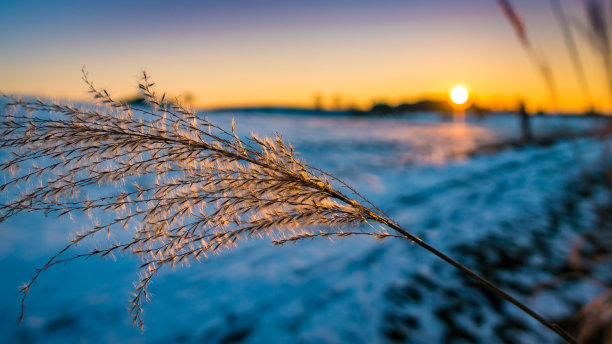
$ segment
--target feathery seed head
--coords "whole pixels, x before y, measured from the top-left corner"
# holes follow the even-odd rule
[[[12,177],[1,186],[0,190],[15,189],[21,193],[0,206],[0,223],[23,212],[41,211],[47,214],[70,215],[74,212],[84,212],[97,222],[88,230],[75,234],[66,247],[35,272],[31,280],[22,289],[22,313],[26,295],[41,272],[56,264],[95,255],[108,256],[125,250],[142,258],[141,274],[131,301],[134,324],[142,327],[142,300],[148,299],[147,286],[160,268],[179,264],[226,250],[249,238],[276,237],[275,244],[311,238],[366,234],[381,238],[391,236],[385,232],[341,232],[342,227],[363,225],[368,219],[392,221],[386,215],[341,181],[329,174],[307,165],[295,156],[292,146],[284,142],[280,135],[260,138],[254,132],[248,138],[239,138],[235,131],[235,120],[227,131],[181,105],[156,94],[149,76],[145,72],[139,87],[150,107],[138,108],[116,100],[106,90],[95,88],[83,69],[83,79],[100,108],[73,106],[39,100],[32,101],[7,96],[7,113],[0,122],[1,148],[13,154],[0,166],[0,170],[8,171]],[[67,257],[66,253],[85,240],[103,232],[109,235],[117,229],[132,231],[131,239]],[[88,191],[97,187],[97,197],[89,198]],[[113,213],[112,220],[103,221],[103,213]],[[154,177],[154,183],[147,183],[147,177]]]

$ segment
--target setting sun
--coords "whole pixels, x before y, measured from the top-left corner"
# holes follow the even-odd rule
[[[463,104],[467,101],[468,97],[468,92],[466,88],[462,86],[456,86],[451,90],[450,95],[451,99],[454,103],[459,105]]]

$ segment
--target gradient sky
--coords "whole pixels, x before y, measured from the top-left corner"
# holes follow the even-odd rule
[[[174,95],[191,93],[199,107],[263,105],[286,105],[311,106],[315,94],[321,94],[327,105],[335,95],[341,95],[343,103],[369,107],[373,101],[383,100],[393,103],[424,97],[445,97],[454,84],[463,83],[473,92],[475,100],[486,105],[510,105],[524,97],[532,110],[553,108],[544,84],[494,0],[389,0],[385,1],[343,0],[283,1],[279,0],[187,1],[3,1],[0,6],[0,88],[3,92],[84,99],[86,89],[80,78],[80,68],[85,65],[96,85],[107,88],[119,98],[135,94],[140,71],[146,68],[160,88]],[[556,108],[566,111],[582,111],[586,105],[579,89],[558,27],[548,1],[514,0],[513,4],[524,18],[532,41],[549,60],[558,85],[560,98]],[[611,109],[600,62],[582,37],[576,34],[591,89],[598,109]],[[578,0],[565,0],[566,9],[579,20],[582,16]]]

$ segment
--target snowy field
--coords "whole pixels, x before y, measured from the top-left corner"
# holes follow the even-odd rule
[[[332,241],[322,239],[275,247],[267,239],[243,243],[233,251],[190,266],[162,272],[151,286],[152,300],[144,306],[145,332],[133,327],[127,308],[139,262],[135,257],[121,256],[114,259],[95,258],[54,267],[42,275],[31,291],[23,325],[17,326],[19,311],[18,287],[55,252],[63,247],[70,233],[83,229],[87,222],[78,217],[73,221],[28,213],[0,225],[0,313],[0,342],[9,343],[381,343],[495,342],[554,343],[557,339],[511,306],[489,297],[463,277],[417,246],[400,240],[379,241],[356,237]],[[476,148],[519,137],[517,116],[501,115],[479,121],[471,118],[465,123],[444,122],[434,114],[372,118],[285,115],[276,113],[208,114],[211,120],[228,126],[234,115],[238,133],[281,134],[307,162],[344,179],[410,231],[498,283],[550,319],[563,320],[605,290],[599,285],[583,281],[563,284],[535,293],[536,284],[550,280],[567,259],[578,233],[593,229],[598,223],[598,207],[611,203],[607,189],[596,187],[585,196],[581,185],[586,176],[598,176],[606,162],[605,143],[595,139],[564,140],[546,147],[529,147],[479,155],[468,154]],[[558,131],[594,129],[602,125],[601,120],[569,117],[535,117],[534,130],[540,135]]]

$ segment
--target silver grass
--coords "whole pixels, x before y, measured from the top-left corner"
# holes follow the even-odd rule
[[[6,95],[7,113],[0,121],[0,148],[11,153],[0,169],[11,172],[11,177],[0,187],[0,191],[18,195],[0,206],[0,223],[23,212],[40,211],[61,216],[77,212],[88,214],[96,222],[89,230],[75,234],[66,246],[35,272],[22,289],[22,321],[26,296],[41,273],[56,264],[97,255],[106,256],[121,252],[137,255],[142,261],[140,278],[135,285],[130,308],[134,324],[142,328],[142,302],[148,298],[147,287],[160,268],[202,259],[213,253],[225,251],[250,238],[267,237],[277,244],[321,237],[342,237],[354,235],[368,235],[379,239],[393,237],[411,240],[462,271],[515,305],[571,343],[576,341],[556,325],[552,324],[505,292],[404,229],[382,211],[341,180],[302,161],[294,154],[293,147],[277,135],[273,137],[258,137],[255,133],[243,139],[236,134],[234,122],[228,131],[181,105],[178,100],[171,101],[155,92],[150,78],[144,72],[139,87],[150,107],[138,108],[114,99],[106,90],[96,88],[83,70],[83,78],[93,96],[102,106],[97,108],[74,106],[39,100],[26,100]],[[102,233],[110,234],[122,230],[131,232],[128,240],[82,253],[67,254],[83,241]],[[140,185],[138,181],[146,175],[154,179],[153,185]],[[88,191],[97,187],[99,197],[89,198]],[[394,229],[393,235],[386,228]]]
[[[22,289],[24,299],[40,273],[53,265],[77,258],[98,255],[106,256],[117,251],[126,251],[138,255],[142,260],[142,275],[136,287],[131,306],[135,324],[142,327],[141,304],[151,278],[165,265],[171,266],[231,248],[241,240],[253,237],[271,237],[278,243],[317,236],[343,236],[342,228],[358,226],[372,220],[390,219],[362,198],[350,189],[354,197],[360,198],[362,204],[333,187],[330,181],[339,181],[332,176],[308,166],[294,155],[293,148],[278,135],[273,138],[252,135],[244,140],[237,135],[233,124],[230,132],[218,127],[176,102],[169,102],[164,95],[158,96],[152,88],[153,84],[145,73],[139,87],[153,109],[141,109],[114,100],[107,91],[96,89],[84,73],[83,77],[95,99],[107,105],[103,111],[40,101],[30,101],[9,97],[9,113],[0,121],[1,148],[10,150],[12,155],[0,168],[12,172],[12,179],[0,186],[0,190],[17,187],[21,193],[14,199],[0,206],[0,222],[25,211],[41,211],[63,215],[79,211],[91,214],[97,210],[113,212],[114,218],[76,235],[63,250],[49,260]],[[84,240],[97,234],[130,227],[134,229],[131,240],[67,258],[63,254]],[[87,198],[86,188],[91,186],[114,185],[122,181],[124,186],[103,197]],[[136,176],[154,175],[154,185],[143,187],[133,180]],[[35,186],[24,190],[18,187],[32,179],[36,179]],[[388,234],[380,229],[369,234],[380,237]],[[28,166],[20,173],[22,165]]]

